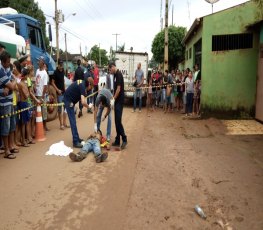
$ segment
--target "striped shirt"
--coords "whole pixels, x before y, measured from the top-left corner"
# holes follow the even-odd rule
[[[11,80],[11,73],[10,68],[5,69],[0,63],[0,92],[5,89],[6,84],[8,84]],[[11,90],[9,90],[9,92],[7,96],[6,96],[1,93],[0,96],[0,106],[5,106],[14,104],[13,103],[13,91]]]

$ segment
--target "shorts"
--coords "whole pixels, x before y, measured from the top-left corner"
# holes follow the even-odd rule
[[[4,118],[0,118],[0,124],[1,132],[1,136],[8,136],[10,133],[15,131],[16,127],[16,120],[15,116],[11,115],[9,116]],[[13,113],[14,111],[13,105],[7,105],[5,106],[0,106],[0,116],[1,116]]]
[[[171,103],[171,96],[166,96],[166,103],[169,104]]]
[[[25,124],[29,122],[30,120],[30,114],[29,109],[26,110],[21,112],[20,115],[20,121],[23,123],[21,124]],[[18,102],[18,106],[19,110],[22,110],[28,108],[29,106],[28,102],[20,102],[22,101]]]
[[[57,102],[59,103],[63,103],[63,100],[64,96],[62,95],[57,95]],[[61,113],[63,111],[62,108],[64,106],[60,105],[62,106],[58,106],[58,113]]]
[[[14,110],[15,111],[13,112],[17,114],[14,114],[15,120],[17,125],[19,123],[20,115],[19,113],[16,113],[18,110],[18,106],[17,105],[13,105]]]

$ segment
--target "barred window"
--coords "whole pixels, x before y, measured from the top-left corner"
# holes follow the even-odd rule
[[[220,35],[213,35],[212,38],[212,51],[220,51],[231,50],[244,49],[253,48],[253,33],[242,33],[244,34],[240,34]]]

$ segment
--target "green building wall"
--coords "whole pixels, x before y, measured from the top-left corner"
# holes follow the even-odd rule
[[[202,39],[202,63],[201,67],[202,71],[202,88],[201,103],[202,111],[206,113],[225,114],[235,114],[240,117],[249,115],[254,116],[255,107],[256,89],[257,73],[258,51],[259,35],[255,33],[253,35],[253,48],[249,49],[244,49],[225,51],[212,52],[212,35],[237,34],[242,33],[246,33],[246,26],[254,23],[259,20],[256,7],[253,2],[248,2],[237,7],[230,8],[226,10],[207,16],[203,18]]]
[[[195,63],[195,53],[194,46],[202,37],[202,22],[200,22],[200,25],[194,37],[192,37],[186,46],[186,52],[188,52],[188,58],[185,57],[184,69],[189,68],[192,70]],[[192,50],[191,54],[191,58],[189,58],[189,52],[190,48]]]

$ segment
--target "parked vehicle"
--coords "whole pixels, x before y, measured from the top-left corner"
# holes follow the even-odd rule
[[[39,21],[29,16],[24,14],[20,14],[15,10],[11,8],[0,8],[0,42],[5,46],[7,51],[11,54],[12,61],[18,59],[28,53],[28,57],[27,59],[28,63],[32,63],[36,72],[38,65],[38,59],[41,55],[45,58],[45,62],[47,66],[49,76],[53,75],[56,65],[54,61],[47,51],[45,46],[43,33],[42,32]],[[50,103],[57,103],[57,97],[56,92],[53,86],[49,85],[49,95],[52,100]],[[48,120],[55,120],[57,113],[57,107],[53,107],[48,110]]]
[[[115,58],[116,66],[122,73],[124,78],[125,92],[125,96],[126,100],[133,100],[134,91],[134,87],[133,87],[135,72],[137,68],[137,64],[141,62],[141,69],[143,70],[144,74],[144,84],[145,86],[147,81],[148,67],[148,53],[138,52],[116,52],[115,54]],[[147,104],[146,103],[146,99],[147,95],[146,90],[143,90],[142,94],[143,98],[143,105]]]

